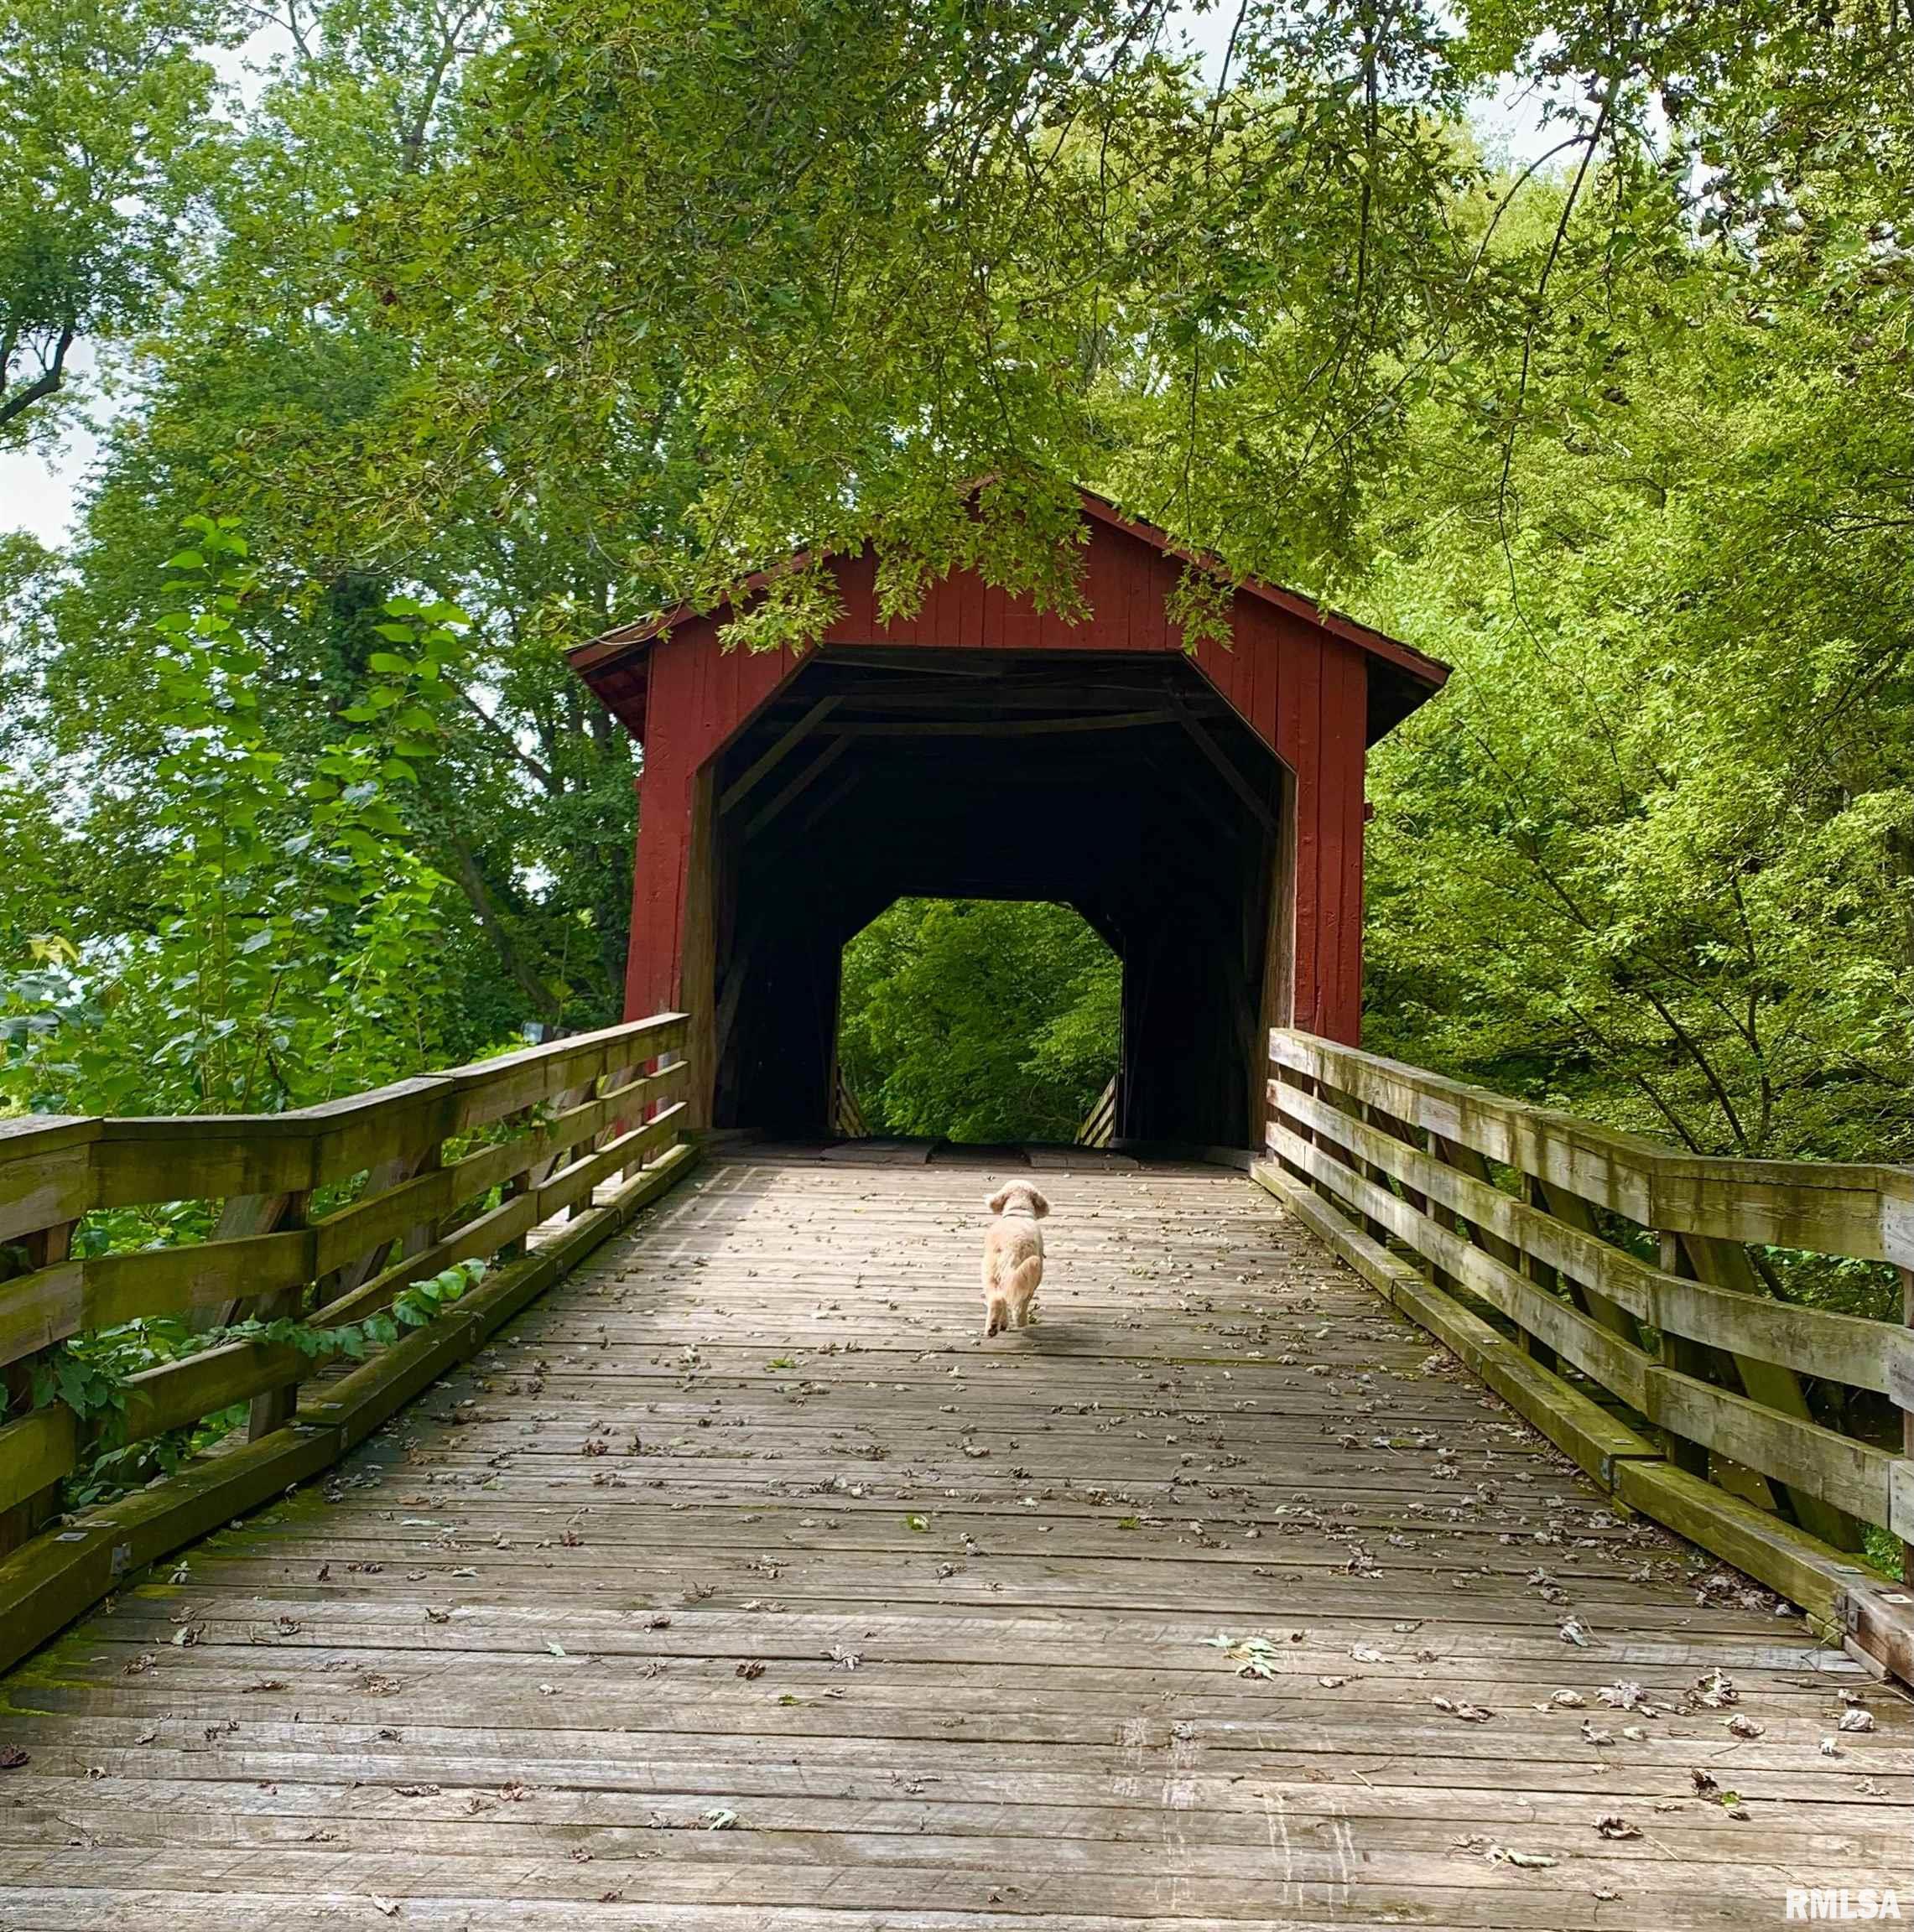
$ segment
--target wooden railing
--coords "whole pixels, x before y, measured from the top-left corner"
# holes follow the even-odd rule
[[[1117,1077],[1113,1075],[1075,1134],[1074,1144],[1090,1148],[1106,1149],[1110,1146],[1114,1136],[1117,1098]]]
[[[1906,1325],[1780,1300],[1769,1287],[1763,1250],[1788,1250],[1890,1265],[1914,1279],[1914,1169],[1698,1157],[1291,1030],[1271,1036],[1269,1153],[1256,1173],[1410,1316],[1458,1350],[1511,1405],[1567,1450],[1620,1499],[1748,1571],[1905,1677],[1914,1675],[1914,1594],[1854,1557],[1870,1524],[1900,1540],[1904,1567],[1914,1524],[1914,1332]]]
[[[689,1168],[697,1150],[685,1138],[684,1018],[668,1014],[570,1038],[319,1106],[275,1115],[0,1119],[0,1371],[7,1398],[0,1426],[0,1668],[110,1589],[120,1576],[320,1468],[363,1437]],[[127,1377],[103,1416],[43,1396],[67,1338],[156,1317],[183,1318],[211,1344]],[[247,1423],[170,1476],[59,1523],[63,1484],[107,1440],[119,1446],[164,1436],[245,1402]],[[211,1238],[188,1244],[88,1254],[91,1216],[152,1203],[201,1203]],[[366,1348],[366,1323],[397,1303],[418,1322],[342,1377],[324,1378],[330,1363]],[[416,1286],[479,1260],[493,1264],[478,1284],[434,1314]]]

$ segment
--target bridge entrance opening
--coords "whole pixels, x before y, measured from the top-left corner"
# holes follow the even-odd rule
[[[1261,1031],[1284,1001],[1289,927],[1287,769],[1184,656],[858,648],[815,652],[743,725],[700,772],[686,855],[685,1003],[710,1040],[713,1124],[808,1139],[831,1133],[836,1086],[841,954],[845,943],[899,898],[1049,901],[1075,909],[1122,963],[1118,1138],[1186,1145],[1250,1145],[1259,1119]]]
[[[1079,1136],[1115,1080],[1120,1056],[1121,963],[1107,943],[1073,907],[1043,901],[901,898],[847,943],[842,955],[838,1042],[839,1131],[982,1144],[1069,1142]]]

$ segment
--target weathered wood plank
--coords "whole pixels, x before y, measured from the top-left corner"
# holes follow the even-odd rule
[[[1472,1360],[1508,1408],[1312,1239],[1336,1211],[1303,1192],[1284,1206],[1232,1171],[1091,1165],[1045,1176],[1049,1258],[1036,1327],[982,1343],[974,1276],[985,1173],[745,1152],[728,1156],[534,1306],[527,1299],[613,1208],[533,1231],[548,1239],[378,1365],[306,1389],[300,1416],[322,1446],[360,1445],[328,1494],[283,1495],[287,1463],[251,1472],[259,1515],[233,1529],[239,1487],[209,1495],[179,1581],[138,1583],[0,1692],[0,1737],[29,1753],[8,1778],[0,1861],[31,1924],[378,1922],[481,1924],[826,1932],[1194,1932],[1222,1924],[1647,1932],[1739,1924],[1748,1899],[1805,1875],[1905,1863],[1906,1711],[1870,1694],[1879,1731],[1818,1752],[1860,1668],[1610,1498],[1650,1446],[1383,1248],[1354,1236],[1376,1278]],[[1739,1740],[1696,1695],[1720,1670],[1763,1735]],[[150,1561],[124,1524],[90,1530],[72,1575],[106,1576],[112,1545]],[[1242,1678],[1217,1631],[1269,1638],[1274,1677]],[[1530,1415],[1581,1441],[1591,1483],[1537,1441]],[[1696,1765],[1741,1791],[1749,1823],[1694,1794]],[[627,1204],[699,1158],[680,1145],[617,1197]],[[1793,1556],[1813,1541],[1770,1518],[1739,1535]],[[1850,1579],[1791,1575],[1837,1621]],[[1610,1711],[1600,1691],[1637,1680],[1660,1714]],[[460,1359],[461,1371],[387,1428],[404,1397]],[[1525,1869],[1487,1857],[1489,1841],[1556,1857]],[[1705,1483],[1668,1508],[1732,1506]],[[1594,1821],[1612,1813],[1643,1835],[1605,1840]],[[1439,1695],[1490,1713],[1470,1723],[1431,1702]]]
[[[76,1466],[77,1427],[71,1410],[57,1402],[0,1426],[0,1512],[12,1509],[63,1480]]]
[[[1638,1407],[1651,1420],[1873,1524],[1888,1525],[1891,1467],[1896,1459],[1879,1449],[1740,1394],[1664,1368],[1653,1367],[1647,1372]]]
[[[688,1025],[684,1015],[661,1015],[592,1033],[571,1036],[455,1070],[442,1077],[450,1083],[454,1098],[445,1130],[456,1133],[498,1120],[546,1100],[566,1088],[583,1085],[642,1057],[648,1058],[683,1045]]]
[[[91,1117],[25,1116],[0,1120],[0,1242],[11,1242],[49,1227],[75,1221],[95,1204],[90,1149],[99,1133],[101,1122]]]
[[[125,1384],[124,1433],[127,1441],[137,1441],[163,1431],[194,1424],[205,1415],[278,1385],[297,1382],[309,1360],[294,1348],[254,1340],[227,1343],[135,1374]]]
[[[1677,1153],[1641,1138],[1520,1102],[1308,1035],[1278,1028],[1270,1036],[1272,1061],[1601,1206],[1646,1227],[1906,1265],[1914,1261],[1914,1172],[1886,1166],[1719,1159]]]

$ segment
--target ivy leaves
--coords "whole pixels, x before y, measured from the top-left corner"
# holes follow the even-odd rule
[[[273,1110],[410,1072],[431,1057],[444,878],[423,855],[402,802],[447,745],[446,694],[468,656],[466,619],[449,602],[399,596],[387,602],[378,624],[384,650],[338,732],[303,751],[272,714],[275,683],[261,618],[273,601],[234,517],[194,514],[163,568],[163,609],[152,625],[150,726],[155,742],[143,818],[154,854],[149,932],[41,966],[8,982],[0,1089],[39,1109],[121,1112]]]
[[[341,1358],[356,1362],[430,1322],[457,1304],[487,1274],[489,1263],[476,1259],[458,1263],[401,1290],[388,1309],[354,1322],[320,1326],[301,1317],[247,1318],[197,1331],[179,1317],[147,1318],[74,1337],[34,1358],[29,1394],[34,1409],[64,1403],[87,1429],[92,1450],[70,1486],[70,1502],[93,1503],[159,1469],[169,1472],[195,1452],[216,1441],[246,1420],[245,1404],[211,1415],[192,1427],[134,1444],[123,1440],[127,1384],[133,1376],[222,1347],[250,1343],[293,1348],[314,1363]]]

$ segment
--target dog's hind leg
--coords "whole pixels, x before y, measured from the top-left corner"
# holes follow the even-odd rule
[[[1034,1322],[1034,1300],[1043,1274],[1042,1256],[1032,1256],[1019,1263],[1011,1272],[1005,1283],[1005,1289],[1017,1325],[1027,1327]]]

